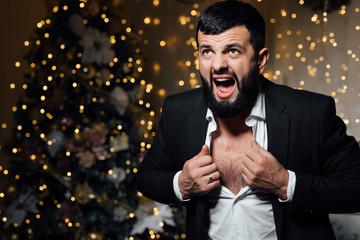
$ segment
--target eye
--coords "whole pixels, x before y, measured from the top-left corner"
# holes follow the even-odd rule
[[[235,49],[229,49],[228,53],[229,51],[229,54],[234,55],[238,54],[241,52],[239,50]]]
[[[202,55],[206,56],[211,54],[211,50],[210,49],[206,49],[202,51]]]

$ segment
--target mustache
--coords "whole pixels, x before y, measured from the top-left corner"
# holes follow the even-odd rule
[[[230,75],[235,78],[237,78],[236,74],[232,71],[226,70],[228,69],[225,69],[221,70],[217,70],[219,71],[213,70],[210,75],[212,77],[214,75]]]

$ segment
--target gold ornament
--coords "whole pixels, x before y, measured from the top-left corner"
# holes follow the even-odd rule
[[[82,65],[81,69],[77,71],[77,73],[80,79],[85,80],[89,80],[93,79],[96,75],[96,70],[94,66],[89,64],[82,64]]]
[[[108,130],[106,123],[99,121],[95,122],[91,125],[91,128],[101,132],[109,131]]]
[[[86,204],[92,200],[92,199],[96,198],[96,196],[93,191],[90,187],[86,181],[85,184],[78,184],[75,189],[75,195],[77,202],[79,202],[81,204]]]

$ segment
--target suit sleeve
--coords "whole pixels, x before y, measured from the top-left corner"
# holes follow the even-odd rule
[[[169,129],[167,125],[171,123],[173,116],[171,117],[167,115],[170,108],[168,99],[165,99],[162,112],[162,116],[159,123],[159,129],[155,140],[140,166],[137,178],[139,191],[145,196],[159,202],[171,205],[180,205],[181,201],[175,195],[173,187],[173,179],[177,171],[175,162],[170,149],[171,148],[170,144],[171,140],[169,136]]]
[[[296,172],[296,184],[293,201],[291,205],[293,209],[311,212],[342,213],[360,211],[360,149],[354,138],[346,135],[346,127],[342,120],[336,115],[335,106],[333,99],[329,97],[323,103],[319,125],[320,130],[319,132],[318,143],[320,159],[321,173],[315,175],[307,173]]]

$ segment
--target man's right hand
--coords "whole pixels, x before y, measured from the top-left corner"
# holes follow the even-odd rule
[[[179,189],[184,199],[192,198],[192,196],[203,195],[213,189],[220,184],[220,173],[217,168],[216,164],[214,163],[212,158],[209,154],[209,149],[207,145],[204,145],[201,150],[200,153],[189,160],[185,163],[182,171],[179,176],[178,185],[179,183]]]

